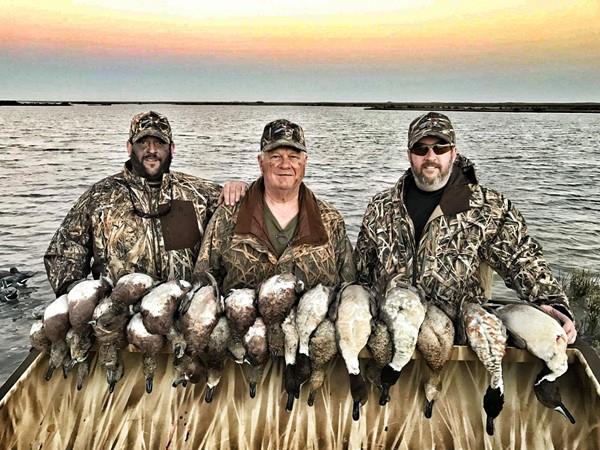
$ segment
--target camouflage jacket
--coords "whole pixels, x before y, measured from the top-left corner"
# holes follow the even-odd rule
[[[354,281],[355,273],[352,258],[352,248],[346,233],[345,225],[342,216],[334,208],[325,202],[318,200],[303,183],[300,188],[300,212],[295,236],[278,259],[271,245],[264,222],[264,183],[261,177],[250,186],[242,202],[235,206],[221,205],[212,218],[207,229],[194,272],[194,278],[200,278],[203,272],[210,272],[218,281],[224,294],[233,288],[256,288],[261,282],[275,274],[288,272],[295,273],[310,288],[320,283],[331,287],[343,281]]]
[[[115,280],[128,273],[141,272],[152,276],[159,280],[178,279],[190,279],[207,223],[217,207],[220,187],[216,184],[180,172],[169,172],[164,175],[160,187],[151,187],[144,178],[134,175],[128,160],[123,171],[98,182],[82,195],[71,209],[52,239],[44,257],[49,282],[57,295],[61,295],[72,282],[86,277],[91,271],[94,276],[106,275]],[[165,212],[170,206],[169,213],[159,218],[143,218],[138,214]]]
[[[379,296],[383,295],[388,282],[393,278],[422,288],[429,299],[441,307],[451,318],[455,318],[462,302],[482,302],[486,300],[482,280],[491,267],[521,299],[540,304],[563,305],[560,309],[572,315],[568,305],[568,300],[544,259],[539,243],[528,235],[526,224],[518,210],[502,195],[477,183],[473,165],[465,158],[459,155],[456,160],[451,177],[440,201],[425,227],[420,242],[415,244],[413,224],[405,207],[403,194],[406,180],[413,175],[409,169],[393,187],[374,196],[365,212],[354,255],[359,283],[373,287]]]

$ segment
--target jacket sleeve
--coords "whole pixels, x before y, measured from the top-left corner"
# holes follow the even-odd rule
[[[354,250],[353,257],[356,269],[356,281],[363,286],[374,286],[375,282],[375,274],[377,270],[378,263],[377,252],[377,244],[375,232],[375,211],[371,202],[367,207],[363,217],[362,224],[358,236],[356,246]]]
[[[347,235],[345,224],[341,215],[336,232],[335,252],[336,264],[340,282],[354,282],[356,279],[356,271],[353,259],[352,248],[350,241]]]
[[[207,218],[210,219],[214,213],[215,213],[219,206],[219,199],[222,191],[222,187],[217,184],[213,184],[208,192],[207,205]]]
[[[54,235],[44,256],[44,262],[49,282],[56,295],[60,296],[66,292],[68,286],[75,281],[85,278],[91,271],[90,264],[93,252],[92,247],[93,237],[92,224],[90,209],[93,205],[91,190],[83,194],[71,209]]]
[[[517,209],[513,207],[510,201],[502,198],[503,204],[502,211],[497,232],[489,244],[482,248],[483,258],[504,279],[506,286],[514,290],[521,299],[539,304],[545,304],[554,306],[565,312],[573,319],[573,314],[570,308],[568,299],[557,279],[553,276],[552,272],[544,258],[540,244],[533,238],[529,236],[525,220]]]

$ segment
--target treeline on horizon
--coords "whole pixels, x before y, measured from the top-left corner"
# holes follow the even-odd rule
[[[150,104],[232,106],[317,106],[340,107],[361,107],[370,110],[427,110],[450,111],[499,112],[565,112],[600,113],[600,103],[591,102],[581,103],[556,103],[498,102],[487,103],[469,102],[327,102],[280,102],[258,101],[253,102],[239,101],[222,102],[217,101],[113,101],[35,101],[0,100],[0,106],[71,106],[75,105],[106,106],[117,104]]]

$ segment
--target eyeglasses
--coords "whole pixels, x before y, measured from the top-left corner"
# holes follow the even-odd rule
[[[165,208],[156,213],[148,213],[141,210],[137,208],[135,204],[133,191],[131,187],[128,182],[124,181],[124,183],[128,190],[130,201],[132,205],[133,211],[138,217],[149,219],[159,218],[165,216],[171,211],[173,195],[173,190],[172,181],[169,177],[170,197],[169,202]]]
[[[437,155],[441,155],[446,153],[454,148],[453,144],[448,143],[446,144],[431,144],[433,145],[425,144],[420,144],[414,145],[411,149],[410,147],[410,152],[416,155],[420,156],[424,156],[428,153],[430,149]]]

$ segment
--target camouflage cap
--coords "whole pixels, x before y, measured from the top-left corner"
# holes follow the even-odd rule
[[[264,129],[261,140],[261,151],[264,152],[270,151],[280,147],[290,147],[300,151],[306,152],[304,133],[302,127],[285,119],[278,119],[267,124]]]
[[[419,116],[410,123],[408,134],[408,149],[412,148],[419,140],[427,136],[434,136],[443,139],[448,143],[455,144],[455,133],[453,127],[449,118],[443,114],[435,112],[429,112],[429,113]]]
[[[129,134],[129,139],[131,143],[134,143],[146,136],[154,136],[168,143],[172,143],[172,134],[171,127],[166,117],[154,111],[148,111],[136,115],[132,118]]]

